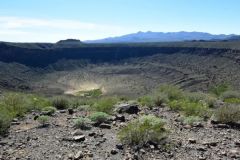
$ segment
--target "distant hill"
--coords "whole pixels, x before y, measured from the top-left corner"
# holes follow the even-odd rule
[[[240,41],[240,36],[233,36],[229,38],[228,37],[227,41]]]
[[[92,40],[86,41],[84,42],[91,43],[130,43],[149,42],[174,42],[185,41],[202,40],[206,41],[217,40],[224,40],[234,36],[237,36],[235,35],[227,35],[223,34],[215,35],[207,33],[201,32],[166,32],[168,33],[160,32],[153,32],[149,31],[147,32],[139,32],[131,34],[123,35],[124,36],[105,38],[106,39]]]

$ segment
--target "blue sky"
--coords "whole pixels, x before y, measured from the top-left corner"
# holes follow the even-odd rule
[[[35,42],[55,42],[61,39],[72,38],[83,40],[97,39],[112,36],[116,36],[141,31],[173,32],[180,31],[196,31],[207,32],[215,34],[240,34],[240,23],[239,19],[240,13],[240,0],[0,0],[0,41]]]

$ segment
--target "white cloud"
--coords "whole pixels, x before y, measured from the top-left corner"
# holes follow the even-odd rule
[[[37,19],[33,18],[13,17],[0,16],[0,41],[12,41],[19,42],[17,41],[26,42],[55,42],[61,39],[71,38],[82,39],[80,40],[95,39],[102,38],[112,36],[124,34],[131,32],[129,28],[127,29],[119,26],[107,25],[91,23],[83,22],[75,20],[53,19]]]

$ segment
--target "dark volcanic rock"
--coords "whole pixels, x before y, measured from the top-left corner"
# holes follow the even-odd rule
[[[140,110],[137,104],[120,104],[116,106],[117,110],[117,112],[121,114],[121,113],[136,114],[137,114]]]

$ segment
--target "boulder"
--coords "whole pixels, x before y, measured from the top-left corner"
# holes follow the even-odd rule
[[[136,104],[131,104],[123,103],[125,104],[120,104],[116,106],[116,111],[121,114],[124,113],[133,114],[137,114],[140,110],[138,105]]]
[[[103,123],[99,125],[100,128],[105,129],[111,129],[111,125]]]

